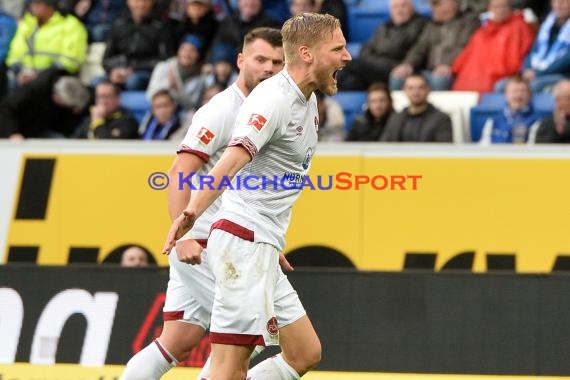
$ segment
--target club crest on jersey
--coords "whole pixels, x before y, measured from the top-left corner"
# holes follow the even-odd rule
[[[205,127],[201,127],[197,134],[196,133],[196,137],[202,144],[207,145],[215,138],[215,134]]]
[[[303,131],[303,126],[299,126],[297,127],[296,128],[296,134],[297,136],[302,135]]]
[[[260,132],[265,124],[266,124],[267,120],[265,117],[259,114],[252,114],[247,124],[248,126],[252,126],[256,131]]]
[[[276,317],[272,317],[267,323],[267,329],[268,333],[272,336],[276,336],[277,335],[279,331],[278,329],[278,325]]]
[[[306,153],[305,158],[302,164],[303,169],[308,170],[313,153],[313,152],[312,148],[308,148]]]

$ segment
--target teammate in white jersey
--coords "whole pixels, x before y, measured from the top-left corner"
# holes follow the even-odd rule
[[[245,36],[243,51],[238,57],[239,76],[236,82],[223,92],[217,95],[194,115],[190,128],[179,147],[177,156],[170,172],[169,211],[173,219],[178,216],[187,204],[190,197],[190,180],[195,188],[199,186],[199,174],[206,174],[219,159],[230,140],[238,111],[246,96],[257,84],[280,71],[284,64],[281,34],[279,30],[268,28],[256,28]],[[216,202],[203,214],[190,233],[196,240],[183,240],[178,243],[176,253],[169,256],[170,276],[163,313],[164,325],[160,337],[138,353],[129,361],[121,379],[126,380],[158,379],[179,362],[185,360],[190,352],[199,342],[209,324],[215,284],[205,255],[202,265],[190,266],[185,263],[196,263],[189,251],[194,251],[196,243],[204,246],[220,202]],[[281,272],[279,298],[275,302],[279,312],[280,324],[289,324],[305,314],[297,295]],[[283,256],[282,266],[287,267],[287,263]]]
[[[304,356],[312,358],[315,365],[320,359],[320,342],[307,315],[278,330],[274,301],[278,298],[277,294],[280,275],[278,266],[279,254],[284,244],[284,235],[289,223],[291,207],[299,195],[299,187],[291,186],[290,179],[303,178],[307,171],[317,142],[318,115],[314,91],[318,89],[329,96],[337,92],[336,73],[351,60],[338,20],[330,15],[307,13],[289,19],[282,28],[286,65],[282,72],[258,85],[244,102],[239,114],[231,143],[209,174],[214,178],[213,188],[196,190],[183,213],[174,220],[163,252],[169,252],[177,241],[190,230],[198,217],[207,209],[224,190],[220,185],[228,178],[234,178],[233,189],[225,192],[208,241],[208,259],[216,281],[215,295],[211,318],[210,339],[212,346],[212,366],[211,379],[230,379],[243,380],[257,368],[270,378],[297,378],[304,372],[297,369],[296,354],[289,358],[290,344],[304,347]],[[263,362],[247,374],[250,354],[256,344],[274,345],[279,343],[284,353],[276,360]],[[256,186],[238,188],[235,176],[239,171],[240,176],[259,180]]]

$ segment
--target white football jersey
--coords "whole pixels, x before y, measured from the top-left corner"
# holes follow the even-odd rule
[[[245,100],[239,112],[230,146],[241,145],[251,154],[252,160],[237,174],[232,183],[234,190],[226,190],[222,197],[222,206],[216,219],[226,219],[238,224],[254,232],[254,241],[272,244],[281,251],[285,245],[284,237],[290,221],[291,209],[300,194],[299,186],[307,172],[317,144],[318,114],[316,98],[313,93],[308,101],[285,69],[278,74],[260,83]]]
[[[194,114],[191,125],[188,130],[178,149],[178,153],[187,152],[194,154],[201,158],[205,163],[197,173],[188,179],[188,173],[179,176],[176,186],[189,186],[186,180],[191,181],[194,187],[190,190],[205,188],[200,182],[200,176],[207,175],[217,162],[230,141],[238,112],[244,100],[245,96],[235,83],[214,97]],[[198,239],[207,239],[210,231],[210,227],[221,204],[221,199],[218,199],[201,215],[191,230],[192,237]]]

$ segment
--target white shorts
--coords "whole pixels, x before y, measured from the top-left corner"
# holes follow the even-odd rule
[[[170,277],[167,288],[165,304],[163,310],[163,320],[178,320],[195,324],[207,329],[210,324],[214,299],[215,281],[210,265],[212,246],[202,252],[202,263],[198,265],[191,265],[181,262],[177,258],[175,250],[172,251],[169,257],[170,269]],[[274,294],[273,306],[279,329],[296,321],[306,314],[297,293],[291,285],[287,277],[276,262],[277,274],[278,278]],[[240,242],[254,244],[218,230],[214,230],[222,233],[236,239]],[[249,300],[241,304],[248,306]],[[264,341],[259,345],[265,345]],[[232,333],[239,333],[238,330]]]

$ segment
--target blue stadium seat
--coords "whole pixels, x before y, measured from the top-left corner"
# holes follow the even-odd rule
[[[477,143],[480,139],[484,125],[486,120],[501,113],[506,103],[503,93],[486,93],[481,96],[479,104],[470,110],[470,122],[472,141]],[[538,93],[533,95],[533,104],[537,112],[544,118],[550,116],[554,108],[554,100],[551,94],[543,93]]]
[[[374,7],[375,8],[384,8],[388,9],[390,0],[358,0],[357,4],[359,7],[368,8],[370,9]]]
[[[347,49],[351,55],[353,59],[358,57],[363,44],[359,42],[351,42],[347,43]]]
[[[415,5],[416,11],[420,14],[425,16],[429,18],[431,18],[432,10],[429,1],[425,0],[415,0]]]
[[[150,103],[147,98],[145,91],[123,91],[120,96],[121,96],[121,105],[132,113],[140,124],[146,113],[151,109]]]
[[[349,91],[339,92],[331,98],[339,103],[342,108],[344,112],[345,118],[345,130],[348,131],[351,129],[354,118],[363,111],[364,106],[367,100],[367,92],[363,91],[357,91],[353,92]]]
[[[348,8],[348,18],[349,42],[366,42],[373,34],[378,27],[389,19],[389,10],[387,6],[379,4],[362,6]]]

